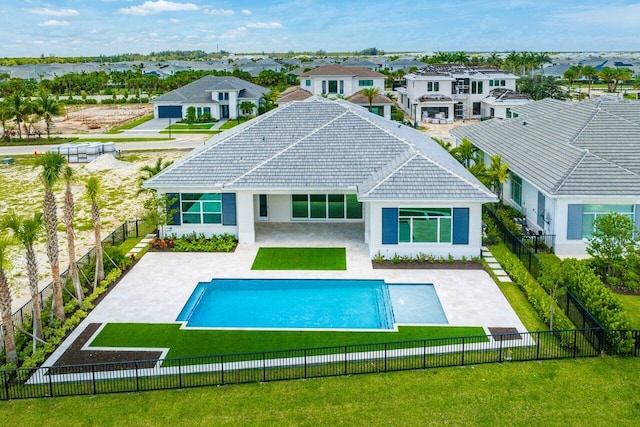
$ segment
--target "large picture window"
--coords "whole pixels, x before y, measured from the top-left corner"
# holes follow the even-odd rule
[[[582,238],[591,238],[594,230],[593,222],[600,216],[605,215],[615,212],[630,217],[633,222],[634,220],[634,205],[609,205],[585,204],[583,208],[583,220],[582,227],[583,225]]]
[[[222,205],[220,193],[180,193],[180,203],[182,219],[183,224],[222,224]]]
[[[374,85],[373,80],[359,80],[359,82],[358,82],[360,87],[369,87]]]
[[[452,208],[401,208],[399,211],[399,236],[398,243],[452,243]]]
[[[332,194],[321,194],[299,195],[292,195],[292,219],[305,219],[320,220],[327,219],[331,220],[338,219],[362,219],[363,215],[362,210],[362,203],[358,201],[356,195]]]

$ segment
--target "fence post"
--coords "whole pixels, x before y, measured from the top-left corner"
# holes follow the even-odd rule
[[[263,371],[263,382],[266,382],[266,356],[264,352],[262,353]]]
[[[4,383],[5,388],[6,400],[9,400],[9,371],[7,370],[5,371],[3,371]],[[16,372],[15,370],[14,373]]]
[[[50,396],[53,397],[54,397],[53,386],[52,379],[52,375],[48,375],[49,379],[49,384]],[[38,369],[37,367],[36,370]]]
[[[139,363],[135,362],[135,366],[136,380],[136,392],[139,392],[139,377],[138,368],[138,364]]]
[[[537,332],[537,337],[536,341],[537,345],[536,352],[536,360],[540,360],[539,356],[540,352],[540,343],[541,339],[540,338],[540,332]]]
[[[465,362],[465,337],[462,337],[462,351],[461,366],[464,366]]]
[[[385,343],[384,346],[384,372],[387,372],[387,343]]]
[[[182,389],[182,379],[181,364],[181,360],[183,359],[178,359],[178,366],[179,384],[179,388]]]
[[[502,345],[503,341],[504,340],[500,339],[499,357],[499,361],[501,364],[503,360],[502,359],[503,343]]]
[[[93,394],[96,395],[97,393],[96,381],[95,374],[95,366],[93,363],[91,366],[92,380],[92,384]]]
[[[304,377],[306,380],[307,376],[307,350],[305,347],[304,352]]]
[[[344,374],[342,375],[347,375],[348,370],[347,361],[347,347],[345,344],[344,349],[344,359],[343,368]]]
[[[140,237],[139,234],[139,220],[137,219],[136,218],[135,222],[136,238]]]
[[[224,367],[224,355],[222,355],[220,359],[221,365],[221,385],[223,385],[225,384],[224,377],[224,372],[225,374]]]
[[[427,349],[426,340],[427,339],[423,340],[423,369],[426,369],[426,359]]]
[[[578,330],[574,329],[573,343],[573,357],[576,358],[577,356],[577,331]]]

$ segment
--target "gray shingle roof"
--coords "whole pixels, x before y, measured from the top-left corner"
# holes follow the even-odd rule
[[[490,154],[500,153],[510,169],[549,195],[582,196],[612,196],[640,194],[640,103],[623,101],[613,98],[601,98],[577,103],[541,101],[528,104],[517,109],[525,114],[515,119],[500,121],[488,121],[454,129],[451,133],[458,138],[466,137],[480,149]]]
[[[169,92],[152,100],[153,103],[160,102],[173,102],[182,103],[186,102],[195,103],[203,103],[212,102],[211,91],[239,91],[239,99],[260,99],[269,89],[254,84],[238,78],[230,76],[225,76],[221,77],[208,75],[191,83]]]
[[[305,101],[292,102],[215,137],[144,184],[151,188],[200,187],[223,187],[227,189],[276,189],[291,190],[317,189],[356,190],[361,200],[411,199],[492,201],[496,198],[463,167],[426,134],[370,113],[363,108],[342,100],[330,101],[316,96]]]

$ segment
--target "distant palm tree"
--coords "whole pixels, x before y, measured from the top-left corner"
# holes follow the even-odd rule
[[[58,224],[57,211],[57,203],[53,190],[54,186],[58,183],[62,175],[66,162],[65,157],[58,153],[52,152],[46,152],[36,157],[36,165],[41,166],[42,170],[40,174],[40,179],[44,186],[43,211],[45,223],[47,255],[50,265],[53,287],[53,309],[55,317],[63,321],[65,320],[64,305],[62,291],[62,281],[60,276],[59,259],[58,239],[57,228]]]
[[[9,102],[12,113],[17,126],[19,139],[22,139],[22,123],[26,117],[31,113],[32,107],[31,103],[18,92],[13,94],[13,95],[9,97]]]
[[[604,67],[599,71],[598,77],[607,83],[607,91],[611,93],[616,91],[619,78],[619,72],[617,68]]]
[[[592,66],[587,65],[582,67],[582,75],[588,79],[588,92],[587,96],[590,97],[590,92],[591,88],[594,78],[598,76],[598,71]]]
[[[502,195],[503,185],[506,181],[508,177],[508,165],[502,161],[500,153],[490,156],[491,163],[487,172],[487,176],[492,185],[493,190],[498,196],[500,203],[502,200]]]
[[[454,157],[462,164],[469,169],[471,160],[475,159],[475,154],[477,153],[477,149],[469,139],[463,137],[460,145],[456,147],[453,151]]]
[[[373,102],[376,97],[379,93],[380,89],[376,87],[372,87],[361,90],[361,93],[368,99],[369,103],[369,110],[371,111],[373,106]]]
[[[14,241],[4,234],[0,234],[0,312],[2,323],[5,329],[4,340],[4,344],[6,363],[17,365],[18,361],[15,340],[15,332],[12,314],[12,302],[11,291],[6,272],[9,267],[8,249]]]
[[[76,261],[74,222],[74,211],[75,205],[71,185],[75,177],[73,169],[67,165],[62,174],[66,185],[65,186],[63,213],[63,220],[65,225],[66,231],[69,262],[69,266],[68,270],[74,287],[76,298],[81,305],[84,296],[81,284],[79,278],[78,269]]]
[[[163,161],[162,157],[156,158],[156,163],[151,166],[147,165],[140,168],[139,171],[141,174],[138,178],[138,183],[140,187],[137,193],[137,195],[144,193],[147,193],[152,190],[141,187],[144,182],[149,179],[153,177],[165,169],[173,163],[173,161]]]
[[[577,66],[572,66],[566,70],[563,74],[563,78],[567,80],[568,84],[568,90],[570,96],[571,92],[572,83],[580,78],[581,67]]]
[[[96,176],[91,176],[87,182],[86,187],[86,195],[91,203],[91,213],[94,231],[96,266],[94,284],[94,289],[100,281],[104,280],[105,276],[103,262],[103,252],[100,229],[101,225],[100,222],[99,199],[101,191],[100,179]]]
[[[41,315],[41,304],[38,286],[38,272],[37,261],[34,246],[38,239],[43,227],[43,217],[41,212],[35,212],[32,218],[25,217],[21,217],[14,213],[10,213],[7,217],[3,219],[3,227],[10,229],[15,237],[22,245],[25,249],[27,272],[31,296],[31,302],[33,313],[32,319],[33,323],[33,335],[39,339],[43,339],[43,335]],[[34,341],[34,352],[35,350],[35,339]]]
[[[253,112],[256,107],[255,104],[249,101],[244,101],[240,103],[238,107],[241,112],[243,116],[247,117],[248,116]]]
[[[64,108],[59,104],[56,101],[47,91],[41,89],[40,95],[35,101],[35,110],[40,117],[44,120],[46,127],[47,135],[47,139],[50,139],[50,129],[53,124],[53,116],[64,114]]]

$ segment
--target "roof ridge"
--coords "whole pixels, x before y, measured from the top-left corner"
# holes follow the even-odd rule
[[[578,167],[583,161],[588,154],[590,154],[589,150],[585,150],[580,150],[583,151],[583,156],[580,157],[571,170],[567,173],[559,184],[553,189],[553,193],[556,193],[576,170]],[[580,148],[576,147],[574,147],[578,149]]]
[[[246,176],[263,166],[267,163],[271,161],[298,144],[304,140],[315,134],[324,128],[338,119],[346,115],[347,111],[343,112],[325,123],[321,126],[315,129],[306,135],[293,142],[281,150],[270,157],[264,160],[240,175],[235,178],[225,185],[231,185]]]
[[[572,146],[575,142],[578,137],[584,132],[587,127],[594,119],[598,113],[599,111],[599,106],[596,106],[596,107],[591,115],[591,116],[576,134],[572,137],[567,145]]]
[[[391,171],[384,177],[380,180],[365,193],[361,197],[365,197],[370,194],[381,185],[389,179],[398,171],[402,168],[419,154],[418,152],[414,152],[403,162]]]
[[[584,154],[572,169],[565,177],[561,183],[554,189],[554,192],[558,191],[565,183],[571,176],[585,159],[588,155],[596,158],[606,163],[624,171],[631,174],[636,176],[640,176],[637,172],[624,167],[616,163],[586,149]]]

